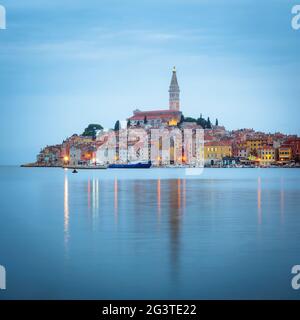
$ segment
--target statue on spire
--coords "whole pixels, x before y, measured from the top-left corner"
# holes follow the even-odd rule
[[[180,96],[180,91],[177,79],[176,71],[176,67],[174,65],[173,70],[173,72],[171,81],[169,89],[169,109],[172,110],[179,111],[180,107],[180,101],[179,94]]]

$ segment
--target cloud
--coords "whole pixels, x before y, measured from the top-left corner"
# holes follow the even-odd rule
[[[45,56],[59,57],[62,59],[87,59],[120,58],[140,54],[148,54],[162,52],[166,49],[168,50],[168,45],[175,44],[179,41],[180,43],[192,41],[205,41],[205,37],[198,30],[190,31],[183,31],[174,33],[155,30],[151,30],[131,29],[118,31],[113,31],[102,28],[92,28],[73,38],[65,37],[50,40],[44,39],[38,39],[30,38],[27,43],[22,39],[19,41],[15,41],[6,44],[5,48],[0,52],[0,56],[40,55]]]

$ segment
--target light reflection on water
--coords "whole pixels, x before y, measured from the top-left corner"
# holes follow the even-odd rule
[[[68,176],[69,175],[65,174],[64,179],[64,228],[65,246],[67,247],[68,242],[69,238],[69,193],[68,180]]]
[[[57,169],[25,170],[16,167],[9,176],[0,169],[1,180],[2,206],[0,221],[0,262],[8,266],[12,275],[11,288],[3,298],[128,298],[266,298],[300,298],[290,287],[290,266],[300,263],[300,211],[300,189],[299,185],[300,171],[291,169],[272,170],[220,169],[205,170],[204,174],[199,178],[180,176],[170,178],[172,171],[147,171],[146,175],[152,173],[151,179],[143,179],[144,171],[130,171],[127,178],[114,172],[80,171],[77,175]]]
[[[258,223],[261,224],[262,222],[262,218],[261,201],[261,178],[259,175],[258,179],[257,194],[258,211]]]

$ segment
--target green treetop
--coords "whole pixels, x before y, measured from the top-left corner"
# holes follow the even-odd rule
[[[82,135],[85,136],[96,137],[97,131],[102,130],[103,130],[103,127],[99,124],[89,124],[87,128],[86,127]]]

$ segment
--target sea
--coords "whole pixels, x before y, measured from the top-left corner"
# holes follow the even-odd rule
[[[300,291],[293,288],[293,266],[300,265],[300,169],[288,168],[208,168],[192,174],[183,168],[79,170],[77,174],[60,168],[25,168],[3,165],[0,169],[0,265],[5,268],[6,290],[0,290],[0,299],[300,299]]]

